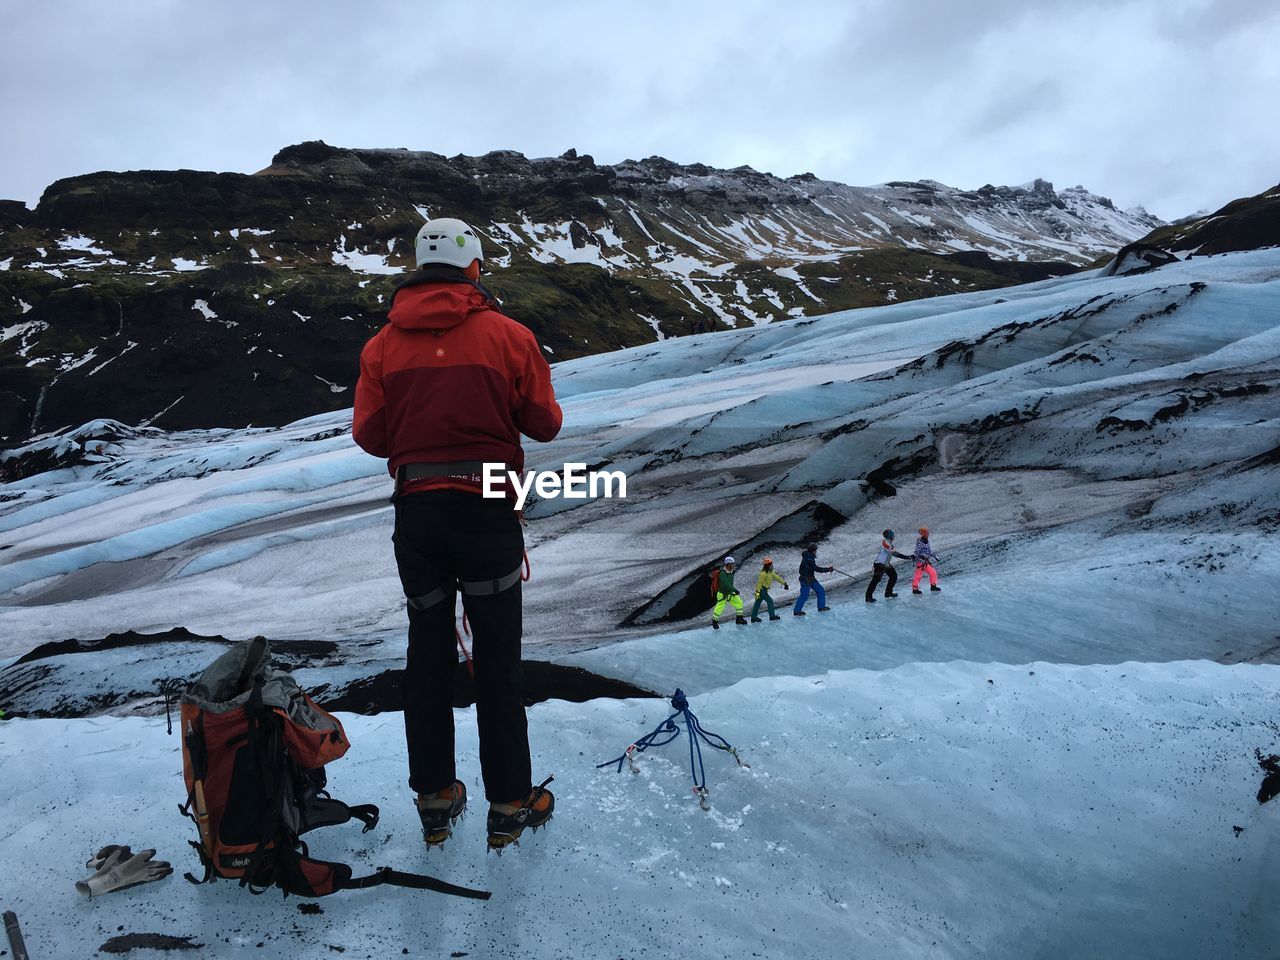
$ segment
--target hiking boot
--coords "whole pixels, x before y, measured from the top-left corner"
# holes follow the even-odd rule
[[[793,611],[793,616],[802,617],[807,614],[802,610],[798,611]]]
[[[831,608],[828,606],[821,606],[817,608],[819,612],[828,612]]]
[[[922,595],[922,591],[921,590],[917,588],[913,588],[912,592],[914,596],[915,595]]]
[[[753,616],[750,621],[752,623],[758,623],[762,622],[761,618]]]
[[[769,616],[770,621],[777,621],[781,620],[781,617],[777,615],[770,615],[770,618]]]
[[[465,810],[467,799],[465,784],[456,779],[450,786],[431,794],[417,794],[416,805],[422,823],[424,840],[429,845],[440,845],[451,836],[452,826]]]
[[[930,588],[930,592],[941,592],[941,588],[933,584]]]
[[[748,620],[744,617],[740,616],[735,619],[735,625],[748,625]]]
[[[895,598],[899,595],[895,592],[887,592],[883,595],[886,599],[891,598]]]
[[[555,778],[549,776],[543,783],[535,787],[526,799],[505,804],[491,802],[487,821],[489,849],[500,850],[512,843],[516,842],[526,827],[536,830],[551,818],[554,808],[554,796],[545,786]]]
[[[719,628],[719,621],[714,618],[711,622],[713,629],[718,630]]]
[[[877,602],[875,598],[870,596],[866,596],[864,600],[868,603],[873,603]]]

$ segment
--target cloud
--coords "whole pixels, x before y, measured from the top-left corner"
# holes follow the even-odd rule
[[[252,172],[286,144],[312,138],[349,146],[401,146],[450,154],[511,148],[539,157],[574,147],[606,163],[658,153],[682,162],[756,166],[784,176],[804,171],[851,183],[927,177],[965,187],[1046,177],[1061,186],[1080,182],[1127,205],[1143,203],[1167,218],[1259,191],[1279,180],[1280,132],[1267,122],[1280,75],[1271,52],[1280,40],[1280,9],[1242,2],[910,0],[677,3],[659,0],[641,6],[562,1],[473,5],[317,2],[188,4],[177,0],[141,0],[119,6],[45,0],[6,12],[11,55],[0,61],[0,120],[11,148],[0,158],[0,195],[33,201],[52,180],[96,170],[187,167]]]

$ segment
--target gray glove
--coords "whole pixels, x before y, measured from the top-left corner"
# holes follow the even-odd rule
[[[132,855],[128,847],[110,846],[99,851],[98,855],[88,861],[86,865],[92,868],[97,864],[97,871],[86,880],[77,882],[76,890],[88,898],[162,879],[173,872],[171,865],[164,861],[152,861],[156,851],[152,848]]]
[[[101,870],[105,866],[116,866],[132,857],[132,851],[128,846],[110,845],[101,849],[86,862],[86,867],[95,871]]]

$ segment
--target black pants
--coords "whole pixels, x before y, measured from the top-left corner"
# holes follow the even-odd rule
[[[458,658],[455,625],[457,582],[496,580],[518,570],[523,558],[523,532],[511,502],[458,491],[441,490],[403,496],[396,502],[395,556],[406,597],[420,597],[444,586],[444,598],[422,610],[409,605],[409,631],[403,694],[411,789],[422,794],[448,787],[456,777],[452,685]],[[531,767],[524,702],[521,656],[522,618],[521,584],[517,582],[506,590],[488,595],[462,595],[472,634],[480,763],[487,800],[502,803],[525,799],[531,791]]]
[[[882,577],[887,575],[887,583],[885,591],[886,596],[893,593],[897,578],[897,574],[893,567],[885,564],[875,563],[873,567],[873,576],[866,591],[866,599],[872,599],[874,592]]]

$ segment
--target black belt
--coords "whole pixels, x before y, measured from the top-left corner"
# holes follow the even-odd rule
[[[411,481],[431,477],[444,477],[457,475],[468,476],[482,476],[487,461],[458,461],[439,463],[413,463],[401,465],[396,472],[396,483],[398,488]]]
[[[401,465],[396,472],[394,493],[398,495],[406,484],[423,478],[461,476],[468,477],[483,478],[486,463],[499,463],[505,470],[506,464],[499,461],[452,461],[439,463],[411,463]],[[503,475],[502,484],[507,484],[507,478]]]

